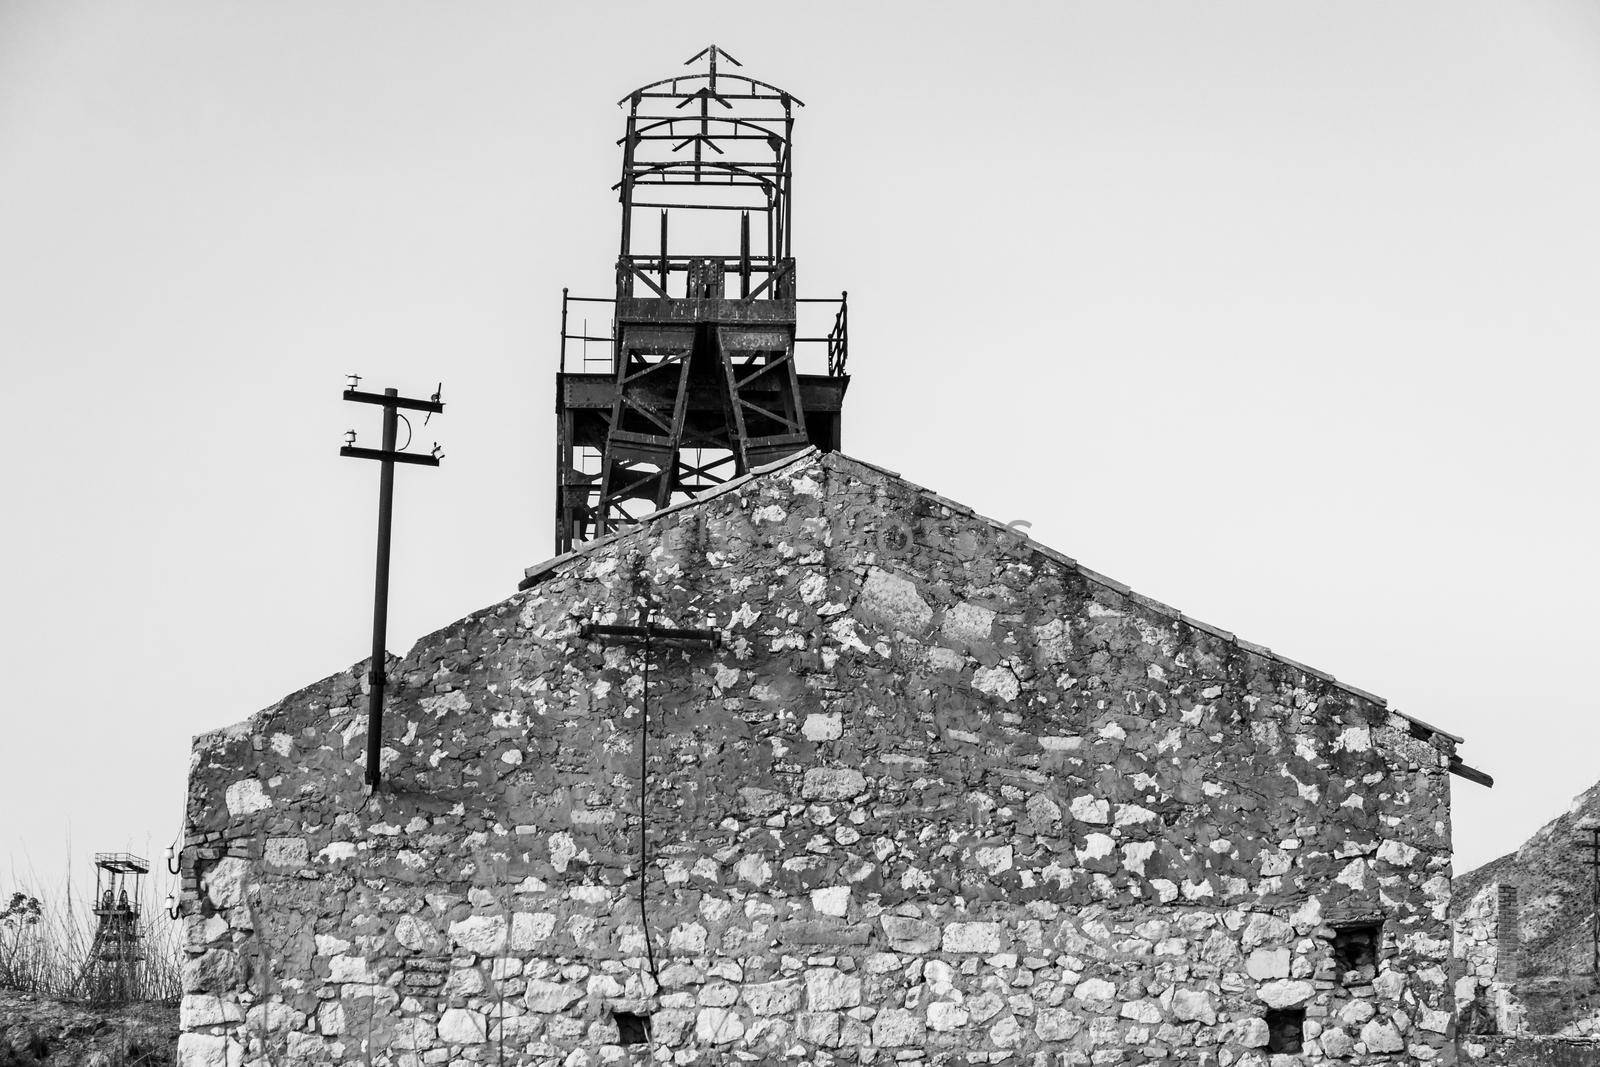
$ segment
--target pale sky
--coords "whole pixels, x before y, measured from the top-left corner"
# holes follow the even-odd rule
[[[377,469],[336,456],[347,426],[376,442],[376,414],[340,402],[345,371],[422,396],[442,378],[447,409],[420,437],[447,446],[443,468],[399,471],[390,649],[512,593],[523,568],[552,554],[552,392],[560,290],[607,296],[617,236],[618,98],[717,41],[753,74],[798,94],[794,241],[803,296],[851,291],[851,390],[844,413],[845,449],[1002,520],[1029,519],[1034,537],[1145,593],[1386,697],[1397,707],[1467,738],[1462,757],[1498,779],[1492,791],[1455,779],[1457,870],[1510,850],[1600,776],[1591,653],[1600,641],[1594,397],[1600,388],[1600,8],[1575,1],[769,4],[0,2],[0,347],[6,403],[1,643],[7,675],[0,762],[0,858],[49,878],[99,848],[159,852],[179,830],[190,736],[237,720],[367,654]]]

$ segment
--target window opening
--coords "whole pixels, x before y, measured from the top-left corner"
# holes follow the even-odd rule
[[[635,1045],[643,1045],[649,1043],[649,1016],[645,1014],[620,1011],[615,1011],[612,1016],[619,1030],[619,1044],[624,1046]]]
[[[1347,984],[1353,980],[1359,983],[1372,981],[1376,976],[1380,945],[1381,923],[1373,922],[1343,926],[1336,929],[1333,944],[1334,963]]]
[[[1265,1017],[1269,1030],[1267,1053],[1301,1053],[1303,1044],[1303,1031],[1306,1012],[1304,1008],[1268,1010]]]

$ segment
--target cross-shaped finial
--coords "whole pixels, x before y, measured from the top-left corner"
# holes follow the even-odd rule
[[[709,90],[715,94],[716,85],[717,65],[719,57],[726,59],[736,66],[743,66],[737,59],[714,43],[709,45],[684,63],[689,66],[704,57],[709,57]]]

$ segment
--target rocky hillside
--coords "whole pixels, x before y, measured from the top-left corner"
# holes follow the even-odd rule
[[[142,1003],[119,1010],[96,1011],[77,1005],[39,998],[0,987],[0,1067],[165,1067],[175,1062],[178,1021],[177,1007]]]
[[[1543,826],[1519,848],[1455,879],[1452,897],[1455,906],[1464,906],[1483,886],[1494,882],[1518,886],[1523,954],[1517,992],[1529,1009],[1529,1023],[1536,1032],[1554,1033],[1600,1017],[1600,996],[1596,993],[1591,967],[1591,900],[1593,876],[1578,845],[1585,837],[1576,828],[1584,819],[1600,819],[1600,787],[1600,782],[1575,798],[1568,810]]]

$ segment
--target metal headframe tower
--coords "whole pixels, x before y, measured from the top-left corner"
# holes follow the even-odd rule
[[[556,550],[560,553],[810,445],[832,451],[840,447],[840,412],[848,380],[846,298],[799,298],[792,247],[793,127],[799,100],[783,89],[727,69],[741,64],[714,44],[687,61],[695,70],[640,87],[619,102],[627,111],[620,182],[621,232],[614,298],[563,297],[560,368],[557,380]],[[802,374],[797,352],[817,363]],[[602,322],[609,310],[610,326],[590,325],[589,310]]]
[[[91,1002],[102,1004],[120,1004],[136,998],[138,967],[144,956],[140,922],[142,878],[150,870],[146,859],[127,853],[97,853],[95,857],[96,885],[93,911],[97,918],[97,928],[81,977],[84,994]]]

